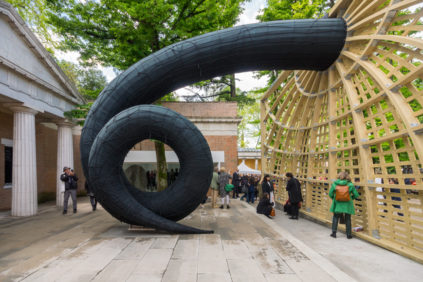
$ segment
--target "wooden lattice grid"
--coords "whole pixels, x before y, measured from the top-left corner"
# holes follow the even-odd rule
[[[329,13],[329,17],[342,17],[347,21],[348,33],[345,46],[339,58],[327,71],[283,71],[269,92],[264,94],[261,102],[263,170],[278,181],[277,201],[283,203],[287,200],[285,172],[292,172],[302,183],[304,205],[300,212],[330,224],[332,215],[329,211],[331,201],[327,194],[338,172],[349,171],[360,197],[355,203],[356,214],[352,217],[353,227],[361,226],[363,230],[354,234],[377,244],[423,262],[423,73],[423,20],[422,0],[339,0]]]

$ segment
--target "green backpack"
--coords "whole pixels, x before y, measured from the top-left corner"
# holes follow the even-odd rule
[[[226,184],[224,188],[225,190],[225,191],[229,192],[233,190],[234,186],[235,185],[230,184]]]

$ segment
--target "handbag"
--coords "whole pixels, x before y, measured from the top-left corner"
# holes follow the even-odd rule
[[[233,190],[234,186],[235,185],[230,184],[226,184],[224,188],[225,190],[225,191],[229,192]]]
[[[273,207],[270,214],[273,218],[275,215],[275,210]]]

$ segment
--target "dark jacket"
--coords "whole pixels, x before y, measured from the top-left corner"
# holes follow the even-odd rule
[[[234,186],[235,187],[239,187],[240,185],[240,179],[241,181],[239,174],[240,173],[234,172],[232,176],[232,183]]]
[[[296,178],[292,178],[288,181],[286,189],[288,192],[290,202],[294,204],[294,203],[298,203],[303,201],[301,190],[301,185],[297,179]]]
[[[61,182],[62,180],[65,184],[65,190],[76,190],[77,188],[77,184],[78,178],[75,173],[73,176],[68,175],[65,173],[64,173],[60,176]]]
[[[270,192],[273,191],[273,188],[270,182],[263,181],[262,184],[262,193],[268,193],[270,196]]]
[[[269,199],[263,197],[260,201],[257,207],[257,213],[259,214],[270,215],[271,212],[273,208],[272,204],[271,204]]]

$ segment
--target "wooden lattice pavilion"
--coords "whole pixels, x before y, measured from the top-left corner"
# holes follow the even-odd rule
[[[355,203],[356,213],[352,220],[354,227],[363,227],[362,231],[353,233],[357,236],[386,248],[423,262],[423,53],[423,20],[423,1],[401,0],[339,0],[329,13],[329,17],[343,17],[347,23],[348,33],[345,46],[338,60],[326,71],[283,71],[261,101],[262,163],[264,173],[269,173],[277,182],[276,201],[283,204],[287,198],[284,175],[291,171],[302,183],[304,203],[301,213],[325,223],[331,222],[332,215],[329,211],[331,200],[328,196],[329,189],[338,172],[345,170],[349,172],[361,196]]]

